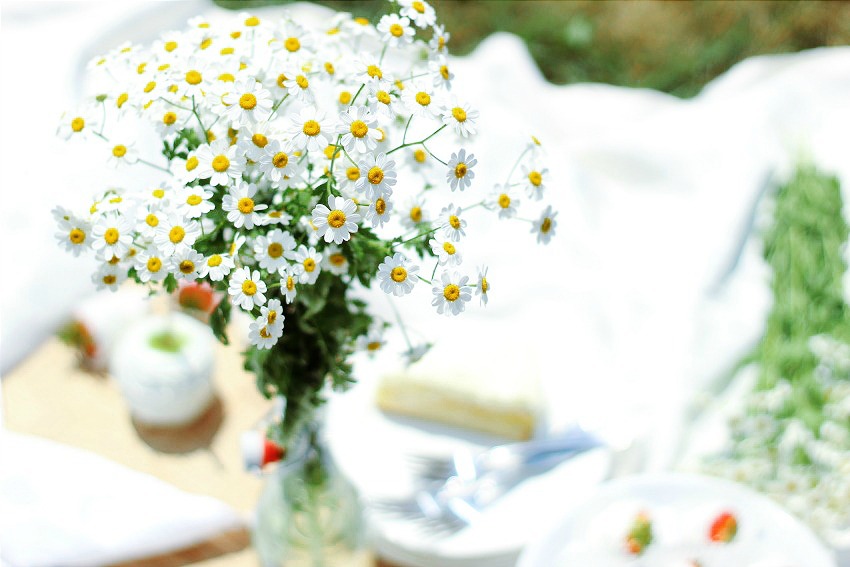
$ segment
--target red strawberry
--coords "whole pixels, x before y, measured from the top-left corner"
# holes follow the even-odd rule
[[[728,543],[735,538],[737,531],[737,519],[731,512],[724,512],[719,515],[712,523],[709,530],[709,539],[714,542]]]

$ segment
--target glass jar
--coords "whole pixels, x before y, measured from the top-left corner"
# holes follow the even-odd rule
[[[264,567],[350,567],[366,563],[367,554],[364,544],[362,507],[354,487],[339,473],[322,444],[318,423],[313,421],[289,445],[286,456],[268,475],[258,503],[253,534],[253,542]]]

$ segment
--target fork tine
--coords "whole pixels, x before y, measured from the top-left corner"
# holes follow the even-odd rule
[[[436,456],[420,454],[408,453],[404,456],[407,467],[416,477],[431,480],[443,480],[452,475],[453,471],[453,461],[448,457]]]

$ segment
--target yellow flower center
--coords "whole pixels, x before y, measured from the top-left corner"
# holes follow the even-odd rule
[[[259,25],[260,23],[260,19],[255,16],[251,16],[245,20],[244,25],[250,27],[255,27]]]
[[[368,127],[364,121],[358,120],[354,120],[351,124],[350,128],[351,134],[358,138],[364,138],[368,132]]]
[[[212,161],[212,167],[215,171],[220,173],[227,171],[230,165],[230,160],[224,155],[217,155]]]
[[[155,227],[159,225],[159,220],[157,216],[155,214],[151,213],[146,216],[145,221],[147,225],[151,227]]]
[[[276,83],[280,88],[285,88],[284,82],[288,79],[287,78],[285,74],[279,74]]]
[[[114,245],[118,241],[120,236],[119,231],[115,228],[110,228],[105,231],[104,236],[104,240],[110,245]]]
[[[216,267],[222,264],[222,258],[219,254],[214,254],[208,259],[207,264],[210,267]]]
[[[283,152],[277,152],[272,159],[273,165],[277,168],[283,168],[287,166],[288,162],[288,155]]]
[[[382,215],[385,213],[386,209],[386,203],[384,199],[380,198],[378,198],[375,202],[375,210],[378,215]]]
[[[192,85],[199,85],[202,81],[202,77],[201,73],[196,70],[191,70],[186,73],[185,78],[186,82]]]
[[[250,93],[246,93],[240,96],[239,103],[240,107],[246,110],[251,110],[255,108],[257,104],[256,96]]]
[[[425,151],[421,149],[416,149],[413,153],[414,160],[419,163],[423,163],[426,161],[427,155]]]
[[[415,96],[416,102],[422,106],[427,106],[431,103],[431,98],[429,94],[423,91],[419,91]]]
[[[345,265],[346,261],[347,261],[344,255],[340,253],[336,253],[329,256],[329,262],[333,265],[339,267]]]
[[[498,199],[498,203],[501,208],[505,209],[509,207],[510,207],[511,201],[510,197],[507,194],[503,193],[499,195]]]
[[[147,63],[143,62],[138,65],[136,70],[137,74],[141,75],[145,72]]]
[[[438,50],[440,50],[440,51],[444,49],[446,44],[446,40],[444,36],[440,36],[438,39]]]
[[[378,66],[374,65],[369,65],[367,68],[367,74],[372,78],[382,79],[383,75],[382,70]]]
[[[252,198],[244,197],[239,199],[237,206],[240,212],[244,214],[251,214],[254,210],[255,204]]]
[[[374,166],[368,171],[367,177],[370,183],[374,185],[380,184],[384,178],[384,173],[382,169],[378,166]]]
[[[346,171],[346,176],[348,180],[352,181],[356,181],[360,176],[360,171],[358,167],[351,166]]]
[[[212,43],[212,39],[210,38],[205,38],[200,44],[200,49],[203,50],[207,49]]]
[[[108,262],[108,264],[112,265],[116,265],[120,262],[120,258],[117,258],[119,257],[113,255],[111,259]]]
[[[379,132],[380,136],[377,140],[378,142],[382,142],[386,139],[386,135],[383,129],[379,127],[375,129]]]
[[[420,1],[417,0],[412,3],[411,6],[414,10],[421,14],[425,13],[425,8],[424,4]]]
[[[287,291],[293,291],[295,287],[295,285],[294,280],[292,276],[288,276],[286,282],[286,287]]]
[[[113,147],[112,152],[113,156],[118,157],[116,158],[121,158],[125,156],[127,152],[127,150],[126,146],[122,145],[117,145]]]
[[[416,206],[411,208],[409,215],[410,219],[415,223],[421,222],[422,218],[422,211],[420,207]]]
[[[383,104],[388,105],[391,103],[391,99],[389,95],[386,91],[381,90],[376,93],[376,97],[379,102]]]
[[[233,47],[225,47],[220,50],[220,55],[224,56],[225,55],[230,55],[234,53],[235,51]]]
[[[70,231],[69,236],[69,241],[75,244],[82,244],[85,240],[86,237],[85,232],[78,228],[75,228]]]
[[[301,88],[306,90],[309,86],[309,82],[307,78],[303,75],[297,75],[295,80],[297,85]]]
[[[400,37],[404,34],[404,29],[401,25],[396,23],[397,24],[393,24],[389,27],[389,31],[391,35],[397,38]]]
[[[397,283],[401,283],[407,279],[407,272],[405,268],[401,266],[396,266],[391,272],[391,279]]]
[[[257,291],[257,287],[255,283],[250,279],[246,279],[242,284],[241,289],[244,294],[249,296],[253,296]]]
[[[119,109],[124,105],[122,104],[126,103],[129,97],[127,93],[121,93],[116,100],[116,105]]]
[[[309,273],[314,271],[316,267],[316,265],[315,261],[311,258],[307,258],[302,263],[305,270],[305,271]]]
[[[115,284],[117,280],[116,276],[111,274],[106,274],[102,279],[103,283],[107,285],[111,285]]]
[[[81,117],[75,117],[71,122],[71,127],[74,132],[79,132],[83,130],[85,126],[85,120]]]
[[[443,79],[447,81],[450,77],[450,73],[448,68],[446,65],[442,65],[439,70],[441,75]]]
[[[465,163],[460,162],[455,166],[454,173],[456,178],[460,179],[464,177],[467,173],[468,169]]]
[[[540,229],[542,233],[547,233],[551,230],[551,226],[552,222],[550,218],[546,217],[541,224],[541,229]]]
[[[268,246],[267,251],[269,257],[276,259],[280,257],[283,253],[283,248],[281,244],[276,242],[273,242]]]
[[[331,62],[328,62],[324,63],[324,68],[326,72],[330,75],[334,75],[335,74],[335,70],[334,66]]]
[[[268,216],[272,218],[281,218],[282,214],[282,212],[280,211],[272,211],[268,213]]]
[[[276,322],[277,316],[277,311],[273,310],[269,310],[268,314],[267,315],[267,323],[268,325],[272,325]]]
[[[152,196],[158,199],[162,199],[165,195],[165,191],[161,188],[156,189],[151,192]]]
[[[342,91],[339,95],[339,99],[340,104],[348,104],[351,102],[352,98],[352,94],[348,91]]]
[[[299,50],[301,46],[300,41],[294,37],[290,37],[285,40],[284,45],[285,49],[290,52],[295,52]]]
[[[449,218],[449,223],[452,228],[456,230],[460,228],[461,226],[461,222],[459,218],[455,215],[451,215]]]
[[[450,255],[454,255],[456,253],[456,249],[452,243],[448,242],[444,242],[443,247],[443,249],[446,253]]]
[[[195,263],[190,260],[184,260],[180,262],[179,267],[180,272],[187,275],[193,273],[195,270]]]
[[[459,122],[465,122],[467,118],[467,113],[463,108],[459,107],[454,107],[452,110],[452,116]]]
[[[230,37],[234,39],[237,39],[241,37],[241,31],[233,31],[235,32],[231,32]]]
[[[147,262],[147,268],[149,271],[154,273],[159,272],[162,266],[162,263],[160,259],[156,257],[151,257]]]
[[[252,136],[252,141],[254,145],[260,148],[264,148],[268,143],[268,139],[263,133],[257,133]]]
[[[340,228],[345,224],[346,220],[346,216],[344,212],[340,210],[332,210],[328,215],[328,223],[331,227],[336,228]]]
[[[481,290],[483,294],[487,293],[489,289],[489,285],[487,280],[486,277],[482,277],[481,282]]]
[[[172,243],[177,244],[183,241],[185,234],[185,230],[179,226],[175,226],[171,228],[169,234],[169,238]]]
[[[260,337],[264,339],[270,339],[272,336],[268,330],[267,326],[264,326],[259,332]]]
[[[192,156],[188,158],[186,162],[185,167],[187,171],[192,171],[197,167],[199,163],[198,159],[194,156]]]
[[[234,82],[235,78],[232,74],[228,73],[223,73],[218,76],[218,80],[224,82]]]
[[[319,134],[321,130],[320,124],[314,120],[308,120],[303,127],[303,132],[308,136],[315,136]]]
[[[323,152],[327,159],[334,159],[335,157],[339,157],[340,153],[336,146],[331,144],[326,147]]]
[[[177,42],[173,41],[169,41],[165,43],[164,47],[167,52],[173,52],[178,46]]]
[[[199,204],[203,201],[203,199],[200,195],[193,194],[188,197],[186,201],[188,205],[195,206]]]
[[[536,187],[540,186],[542,182],[542,176],[540,172],[536,171],[532,171],[528,174],[528,178],[532,185]]]
[[[459,298],[460,294],[460,288],[454,284],[450,284],[445,286],[443,294],[445,299],[450,302],[454,302]]]
[[[369,24],[370,23],[368,19],[364,17],[355,17],[353,21],[358,24],[364,26]]]
[[[175,124],[177,120],[177,115],[173,112],[166,112],[163,116],[162,120],[164,124],[169,125],[169,126]]]

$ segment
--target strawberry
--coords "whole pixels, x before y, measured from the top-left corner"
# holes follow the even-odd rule
[[[710,527],[709,532],[709,539],[714,542],[718,542],[727,543],[733,540],[737,532],[737,519],[731,512],[723,512],[715,518]]]

